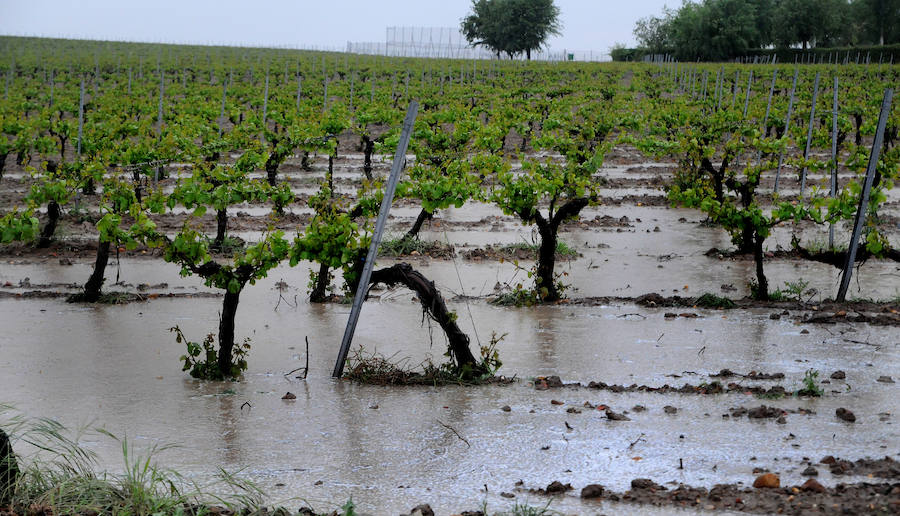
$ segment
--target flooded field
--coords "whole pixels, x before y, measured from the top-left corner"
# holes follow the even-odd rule
[[[826,239],[820,228],[777,227],[767,243],[766,271],[773,288],[804,281],[803,299],[724,310],[658,306],[640,300],[646,294],[692,298],[708,292],[734,299],[745,298],[755,268],[752,259],[723,253],[732,246],[725,231],[706,224],[700,212],[668,207],[665,202],[624,201],[588,208],[559,235],[578,254],[559,260],[570,299],[552,306],[497,307],[488,298],[526,278],[520,264],[470,254],[494,246],[535,242],[535,233],[495,207],[481,204],[440,211],[423,229],[420,239],[450,244],[452,257],[412,256],[379,259],[379,266],[407,261],[437,283],[476,349],[500,334],[501,375],[516,380],[508,385],[420,387],[372,386],[329,377],[350,309],[343,303],[308,303],[309,264],[279,267],[243,293],[237,316],[238,339],[252,339],[249,368],[241,382],[200,382],[181,372],[178,358],[185,350],[168,330],[176,325],[197,342],[217,327],[222,294],[151,254],[124,252],[106,270],[106,291],[138,293],[145,301],[121,305],[67,304],[63,296],[78,292],[91,271],[90,226],[64,225],[58,245],[43,251],[22,248],[5,254],[0,272],[0,311],[5,331],[0,334],[1,399],[26,415],[52,417],[73,428],[101,427],[132,442],[139,452],[170,442],[179,446],[155,457],[160,463],[196,479],[208,478],[221,467],[260,484],[272,503],[332,510],[352,498],[362,512],[397,514],[426,501],[441,515],[483,506],[499,511],[517,502],[543,507],[551,498],[532,491],[557,480],[574,488],[553,498],[549,508],[566,513],[632,514],[635,507],[613,501],[582,501],[578,492],[591,483],[619,493],[630,490],[633,479],[646,478],[670,488],[681,484],[709,488],[724,483],[749,487],[761,471],[778,473],[784,486],[801,485],[815,469],[823,486],[871,481],[870,471],[836,471],[819,462],[828,455],[844,460],[900,458],[897,325],[859,322],[846,314],[827,324],[809,323],[841,280],[837,268],[782,254],[798,230],[804,239]],[[425,322],[413,292],[376,289],[362,311],[353,353],[382,355],[407,366],[441,360],[447,344],[441,329]],[[895,262],[873,260],[857,269],[850,297],[887,300],[900,296],[900,269]],[[91,432],[81,440],[112,472],[122,467],[120,444]],[[268,209],[248,205],[238,210],[234,235],[253,242]],[[639,181],[600,191],[604,197],[663,198],[662,190]],[[401,199],[392,213],[388,233],[402,235],[418,214],[417,206]],[[653,179],[668,165],[651,163],[629,172],[627,165],[610,165],[611,179]],[[312,193],[322,170],[306,173],[295,167],[286,177],[300,193]],[[814,371],[822,397],[792,395]],[[348,156],[337,177],[356,175],[360,156]],[[896,311],[896,303],[861,307],[858,312]],[[15,174],[4,177],[4,195],[15,196]],[[292,373],[309,359],[309,375],[304,381]],[[853,424],[836,416],[838,408],[854,412]],[[667,514],[673,509],[642,507],[642,514]],[[309,212],[296,206],[288,211],[300,218]],[[716,376],[725,368],[735,376]]]

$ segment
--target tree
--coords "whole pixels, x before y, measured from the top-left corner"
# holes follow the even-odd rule
[[[782,0],[774,12],[774,26],[776,42],[783,45],[802,44],[803,50],[807,49],[810,45],[825,44],[837,39],[837,35],[841,30],[843,18],[847,4],[839,0]]]
[[[852,4],[854,18],[861,24],[867,39],[872,42],[880,45],[897,43],[900,38],[900,6],[900,0],[855,0]]]
[[[672,27],[671,22],[675,16],[675,12],[667,8],[663,12],[663,17],[651,16],[639,19],[636,23],[633,33],[640,47],[647,49],[650,53],[659,54],[668,52],[672,46]]]
[[[505,53],[511,58],[515,55],[524,52],[530,61],[532,51],[540,49],[548,37],[560,34],[559,9],[554,5],[553,0],[473,0],[471,14],[462,20],[461,29],[468,42],[474,46],[480,45],[489,48],[498,55]]]

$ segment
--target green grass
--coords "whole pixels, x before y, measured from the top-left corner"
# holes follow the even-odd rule
[[[238,237],[225,236],[221,246],[216,246],[214,243],[214,239],[207,239],[210,251],[225,256],[233,256],[236,252],[243,251],[246,246],[246,242],[242,239]]]
[[[123,468],[121,473],[99,472],[96,454],[78,445],[82,432],[70,437],[71,432],[59,423],[50,419],[27,419],[20,415],[10,415],[13,411],[10,406],[0,405],[0,422],[9,435],[21,472],[15,482],[11,498],[14,512],[22,514],[110,514],[122,516],[209,514],[209,507],[217,505],[239,510],[256,510],[262,502],[262,492],[254,485],[222,470],[211,484],[201,485],[171,470],[162,468],[156,464],[154,457],[172,446],[154,446],[144,456],[137,456],[125,438],[120,439],[101,429],[95,432],[119,442],[122,452]],[[23,455],[23,448],[35,451]]]
[[[524,251],[530,254],[538,255],[540,244],[526,242],[524,241],[497,247],[497,250],[502,253],[506,253],[513,255],[520,251]],[[578,250],[561,240],[557,242],[556,253],[557,257],[570,258],[575,258],[579,256]]]
[[[530,505],[526,502],[515,501],[512,507],[505,511],[497,512],[491,512],[488,508],[486,501],[482,502],[481,512],[486,515],[499,516],[547,516],[561,514],[556,511],[549,509],[552,499],[542,506],[534,506]]]

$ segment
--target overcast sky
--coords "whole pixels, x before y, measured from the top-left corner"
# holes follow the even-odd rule
[[[250,44],[264,46],[290,46],[344,49],[348,41],[361,42],[384,42],[387,26],[457,27],[470,8],[472,0],[127,0],[0,0],[0,34],[54,36],[137,41],[233,44]],[[632,28],[638,18],[661,12],[667,0],[555,0],[561,11],[562,35],[550,41],[550,46],[555,49],[607,51],[616,42],[633,44]],[[668,5],[679,5],[678,0],[668,0]]]

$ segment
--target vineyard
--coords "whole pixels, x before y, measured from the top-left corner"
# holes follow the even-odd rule
[[[70,426],[97,424],[143,448],[174,442],[158,459],[194,479],[233,469],[265,489],[264,502],[329,512],[350,499],[364,512],[399,513],[426,501],[440,513],[527,503],[568,513],[629,512],[629,502],[653,506],[797,513],[805,509],[891,512],[900,501],[897,375],[900,275],[900,103],[891,98],[900,67],[884,64],[551,63],[422,59],[264,49],[154,45],[0,37],[0,321],[0,406],[58,419]],[[367,294],[342,379],[330,376],[356,293]],[[105,469],[120,468],[121,446],[93,436],[83,441]],[[753,481],[771,471],[783,486],[760,495]],[[381,205],[393,196],[383,238],[375,231]],[[371,277],[363,270],[373,238],[380,239]],[[404,165],[394,194],[388,178],[393,166]],[[411,103],[416,117],[408,135],[402,125]]]

